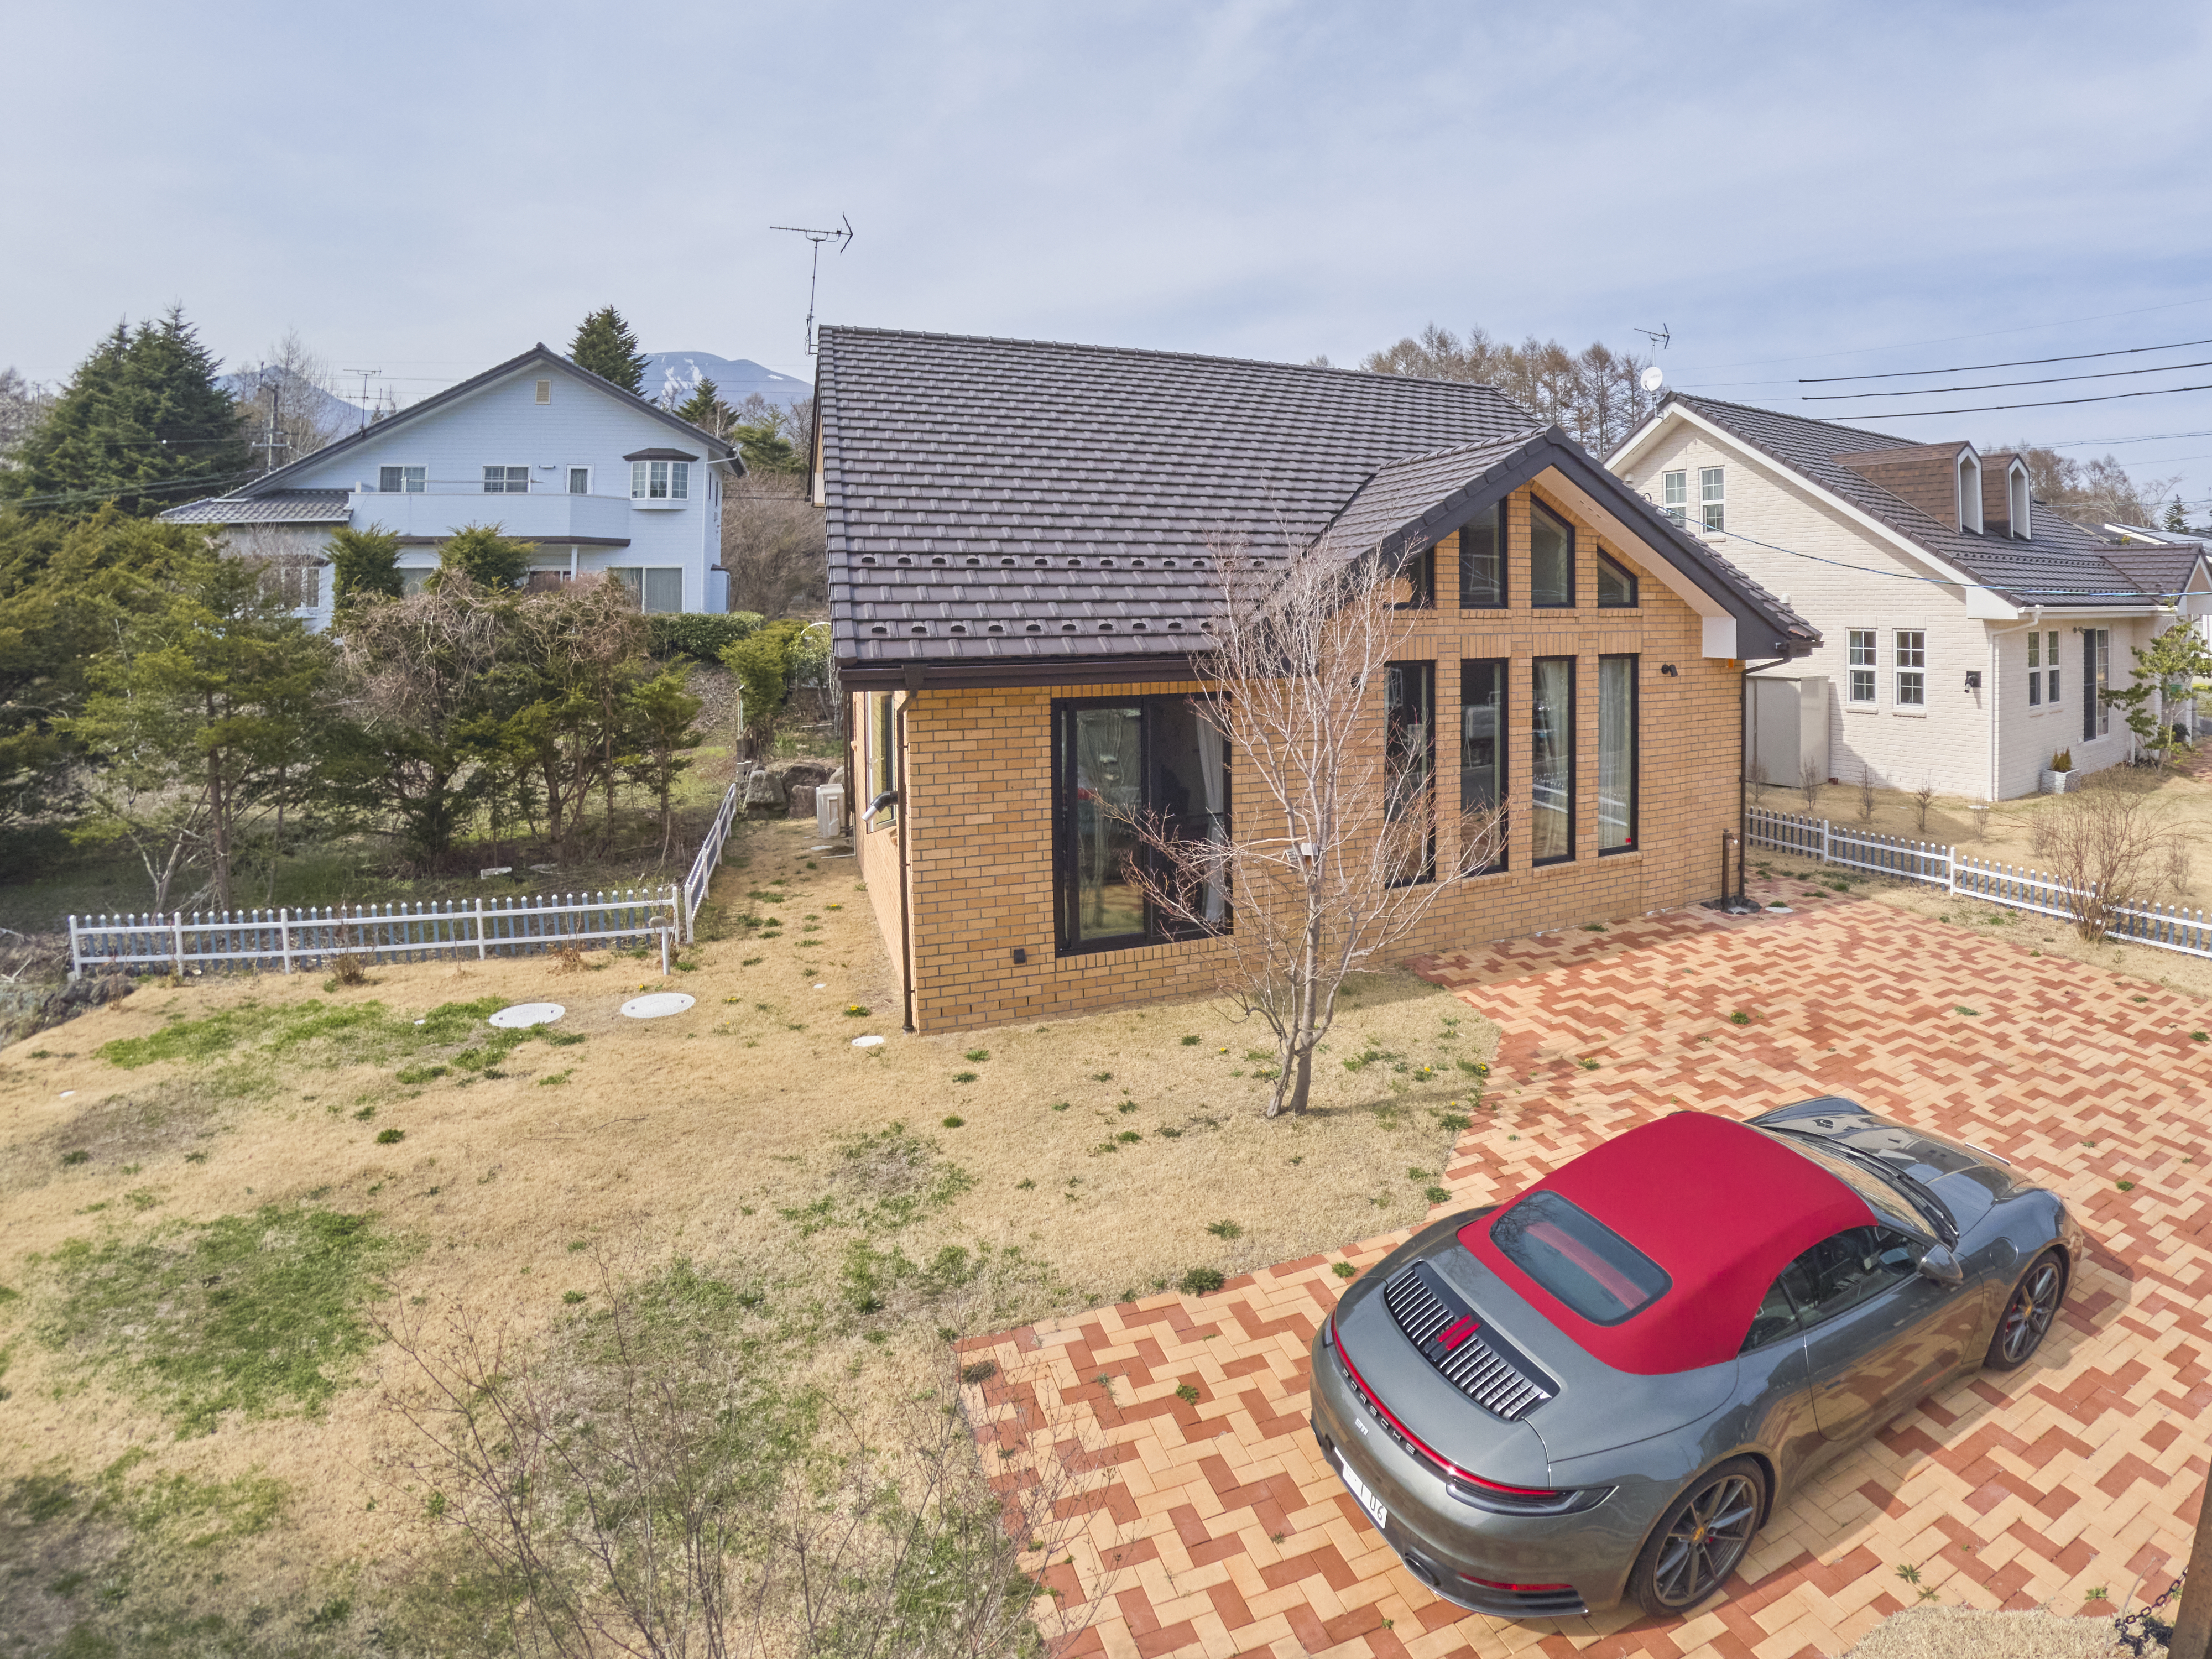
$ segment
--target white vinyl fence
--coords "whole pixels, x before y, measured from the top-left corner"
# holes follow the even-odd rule
[[[89,969],[173,972],[232,968],[321,970],[347,954],[382,962],[514,956],[555,949],[642,945],[658,939],[665,973],[672,950],[694,940],[696,913],[728,839],[746,780],[743,773],[726,792],[684,881],[666,886],[579,894],[458,899],[400,904],[68,918],[72,979]]]
[[[2037,871],[1984,860],[1951,846],[1886,836],[1817,818],[1752,808],[1746,814],[1746,848],[1760,848],[1819,863],[1916,881],[1984,902],[2073,921],[2080,915],[2079,892]],[[2212,958],[2212,921],[2202,911],[2161,905],[2117,906],[2111,913],[2109,938]]]

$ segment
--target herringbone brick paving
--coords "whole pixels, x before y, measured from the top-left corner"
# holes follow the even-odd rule
[[[967,1401],[985,1443],[1005,1451],[1003,1492],[1049,1480],[1073,1534],[1047,1577],[1070,1629],[1059,1658],[1451,1659],[1499,1655],[1806,1659],[1839,1654],[1914,1594],[1895,1574],[1910,1563],[1947,1602],[2112,1613],[2086,1591],[2155,1594],[2185,1560],[2208,1468],[2198,1419],[2212,1400],[2204,1344],[2212,1255],[2209,1162],[2212,1005],[1865,901],[1836,901],[1778,881],[1759,895],[1797,902],[1797,913],[1731,921],[1697,911],[1496,945],[1415,964],[1503,1027],[1484,1112],[1458,1141],[1446,1178],[1454,1209],[1506,1194],[1601,1139],[1678,1106],[1744,1115],[1829,1091],[1996,1152],[2067,1197],[2094,1242],[2050,1340],[2021,1373],[1971,1376],[1925,1400],[1777,1512],[1723,1597],[1686,1620],[1653,1622],[1625,1610],[1592,1619],[1520,1624],[1463,1613],[1407,1574],[1319,1455],[1306,1424],[1307,1343],[1342,1286],[1333,1264],[1370,1265],[1406,1236],[1400,1232],[1243,1277],[1208,1297],[1162,1295],[962,1345],[1000,1369]]]

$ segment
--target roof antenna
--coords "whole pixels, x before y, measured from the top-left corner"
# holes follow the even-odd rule
[[[381,368],[360,368],[342,371],[347,374],[359,374],[362,378],[362,389],[361,396],[362,416],[357,431],[365,429],[369,422],[368,395],[368,381],[372,377],[382,375]]]
[[[805,352],[810,358],[816,354],[815,336],[815,295],[818,277],[819,248],[824,241],[836,241],[841,256],[855,235],[848,216],[841,216],[842,228],[827,229],[798,227],[770,226],[772,231],[787,232],[804,235],[812,246],[812,269],[810,279],[810,300],[805,327]]]
[[[1671,342],[1671,331],[1669,326],[1662,323],[1661,330],[1656,331],[1638,327],[1633,331],[1644,335],[1663,351]]]

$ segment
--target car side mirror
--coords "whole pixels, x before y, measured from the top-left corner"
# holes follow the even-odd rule
[[[1917,1273],[1924,1279],[1947,1286],[1962,1284],[1964,1276],[1962,1266],[1950,1249],[1940,1243],[1933,1246],[1922,1256],[1917,1265]]]

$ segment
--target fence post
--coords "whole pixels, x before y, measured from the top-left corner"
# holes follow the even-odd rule
[[[181,917],[181,911],[173,913],[173,969],[177,976],[182,977],[183,957],[183,933]]]
[[[285,974],[290,975],[294,970],[291,955],[289,927],[289,908],[281,906],[278,912],[278,926],[283,969]]]
[[[676,900],[678,924],[681,929],[681,938],[684,944],[695,943],[692,905],[687,883],[679,884],[676,890]]]
[[[479,960],[484,960],[488,955],[485,941],[483,899],[480,895],[475,901],[475,922]]]
[[[68,919],[68,926],[70,950],[70,969],[69,977],[73,981],[81,976],[82,968],[77,918],[72,914]]]
[[[1947,866],[1947,892],[1955,896],[1957,890],[1957,875],[1958,853],[1955,846],[1947,846],[1945,849]]]

